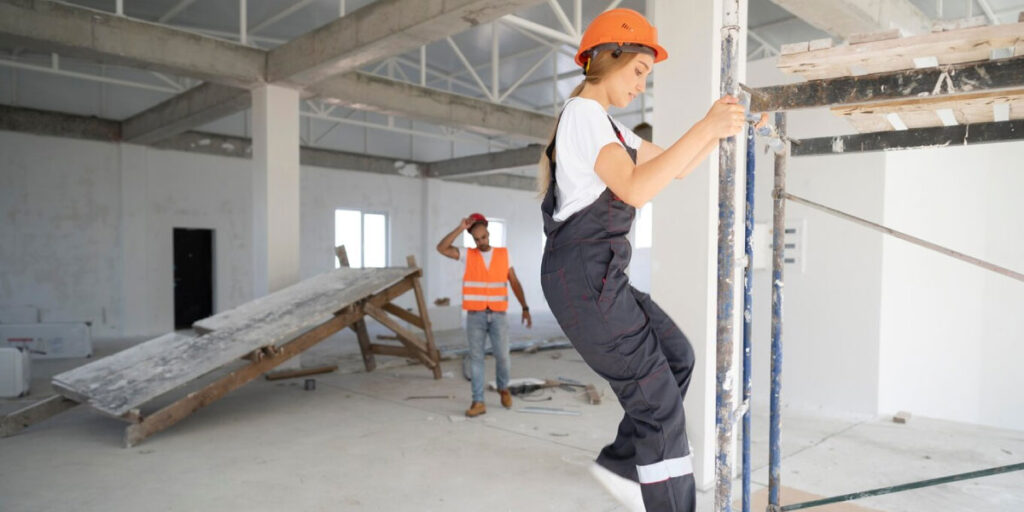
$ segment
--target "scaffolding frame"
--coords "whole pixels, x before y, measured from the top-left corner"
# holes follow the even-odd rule
[[[783,352],[782,321],[783,308],[785,211],[787,200],[801,204],[1022,282],[1024,274],[786,192],[786,173],[789,157],[981,144],[1024,139],[1024,119],[941,127],[931,127],[802,140],[794,151],[787,137],[787,110],[817,107],[835,107],[898,99],[956,97],[967,92],[1000,91],[1024,86],[1024,54],[1015,57],[919,69],[908,69],[865,76],[816,79],[794,84],[751,89],[751,112],[775,112],[775,127],[786,146],[774,158],[771,319],[769,463],[768,512],[786,512],[1016,471],[1024,471],[1021,463],[918,481],[784,506],[780,505],[781,475],[781,385]],[[751,392],[752,242],[754,198],[754,142],[752,130],[748,129],[745,207],[745,249],[742,375],[742,402],[733,410],[733,322],[735,246],[734,236],[735,220],[736,136],[721,142],[719,149],[719,197],[716,368],[716,431],[717,435],[715,512],[732,512],[732,460],[737,414],[742,418],[742,512],[750,511],[750,402]],[[738,0],[725,1],[722,34],[721,93],[738,94],[736,55],[738,51]],[[946,83],[944,90],[929,85]]]

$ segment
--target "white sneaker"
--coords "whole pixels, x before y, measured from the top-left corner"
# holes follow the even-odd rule
[[[608,470],[595,462],[590,466],[589,470],[592,475],[605,489],[608,493],[631,512],[646,512],[639,483],[633,481],[622,477]]]

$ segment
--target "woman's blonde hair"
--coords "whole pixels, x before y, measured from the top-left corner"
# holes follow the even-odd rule
[[[608,75],[628,65],[638,54],[632,53],[624,53],[617,57],[610,50],[600,52],[592,58],[583,81],[570,93],[569,98],[573,98],[579,95],[586,84],[596,85]],[[544,197],[547,192],[551,180],[550,171],[550,163],[545,151],[543,150],[538,164],[537,187],[540,199]],[[557,119],[547,143],[543,146],[545,150],[554,138],[557,127]]]

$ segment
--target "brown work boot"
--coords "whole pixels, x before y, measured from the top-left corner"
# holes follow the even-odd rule
[[[510,391],[507,389],[503,390],[499,390],[500,400],[501,404],[504,408],[509,409],[512,407],[512,397]]]
[[[470,408],[465,411],[465,415],[470,418],[478,416],[486,413],[486,407],[483,402],[479,402],[473,401]]]

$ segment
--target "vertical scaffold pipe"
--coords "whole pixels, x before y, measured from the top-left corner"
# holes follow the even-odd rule
[[[783,153],[775,155],[773,198],[773,256],[772,285],[771,338],[770,400],[769,463],[769,512],[778,512],[780,503],[781,439],[781,382],[783,354],[782,349],[783,286],[785,226],[785,191],[786,169],[790,143],[786,142]],[[776,127],[780,136],[786,136],[786,114],[782,112],[775,115]]]
[[[719,145],[719,213],[717,255],[717,280],[716,393],[716,426],[717,440],[715,466],[716,483],[715,510],[719,512],[731,512],[732,456],[735,431],[735,399],[734,328],[735,219],[736,213],[735,183],[737,163],[737,137],[733,136],[721,141]],[[721,35],[721,94],[737,95],[738,87],[737,77],[739,62],[739,0],[723,0],[723,25]]]
[[[743,401],[747,406],[743,413],[742,434],[742,512],[750,512],[750,483],[751,473],[750,450],[751,413],[750,408],[752,380],[751,368],[752,300],[753,271],[754,192],[755,188],[755,142],[753,125],[747,129],[745,196],[745,256],[744,285],[743,338]]]

